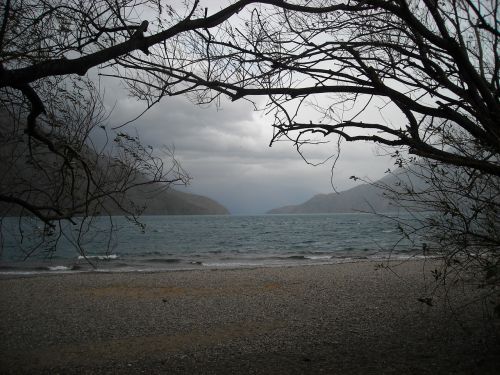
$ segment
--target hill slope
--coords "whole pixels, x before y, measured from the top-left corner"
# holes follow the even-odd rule
[[[158,191],[142,191],[144,190],[128,192],[127,197],[134,201],[136,205],[145,207],[143,215],[226,215],[230,212],[222,205],[214,200],[204,196],[183,192],[169,188],[169,189]],[[111,209],[112,213],[120,214],[120,211]]]
[[[7,116],[0,111],[0,196],[17,198],[39,207],[61,208],[62,213],[65,209],[85,203],[83,198],[88,189],[97,196],[102,192],[98,189],[88,186],[80,163],[66,168],[61,158],[57,158],[43,146],[38,147],[34,144],[30,149],[21,132],[12,128]],[[154,215],[229,214],[228,210],[216,201],[206,197],[164,188],[158,184],[147,184],[147,177],[138,172],[128,171],[119,163],[114,162],[110,155],[98,155],[89,147],[83,145],[80,151],[88,163],[88,168],[94,171],[95,177],[106,192],[122,191],[122,184],[128,185],[121,177],[136,176],[132,179],[136,184],[145,183],[128,191],[124,194],[113,194],[113,199],[106,197],[98,200],[103,202],[104,209],[99,214],[123,215],[123,211],[112,200],[119,200],[127,207],[127,201],[131,199],[136,207],[145,207],[143,214]],[[24,210],[17,204],[7,203],[5,198],[0,204],[0,217],[28,215],[28,210]],[[80,213],[85,211],[80,209]],[[92,214],[97,214],[91,210]]]
[[[394,206],[391,203],[391,201],[383,196],[381,189],[369,184],[363,184],[338,193],[322,194],[315,195],[307,201],[301,204],[282,207],[273,209],[267,212],[269,214],[298,214],[321,213],[345,213],[361,211],[364,212],[386,212],[394,210]],[[392,186],[394,186],[397,181],[399,181],[399,177],[392,175],[388,175],[377,182]]]

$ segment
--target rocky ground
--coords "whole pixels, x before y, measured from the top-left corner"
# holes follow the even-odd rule
[[[497,323],[484,318],[485,308],[482,303],[464,304],[474,298],[477,290],[459,287],[433,293],[429,270],[437,266],[436,262],[412,261],[401,264],[390,263],[391,269],[377,267],[376,263],[364,262],[324,266],[148,273],[89,273],[0,279],[0,373],[55,374],[157,373],[162,374],[318,374],[500,374],[500,355]]]

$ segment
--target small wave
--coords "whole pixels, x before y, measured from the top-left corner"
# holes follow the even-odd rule
[[[327,260],[333,258],[329,255],[292,255],[290,256],[285,259],[304,260]]]
[[[219,268],[234,268],[251,267],[255,267],[264,266],[265,264],[266,263],[238,262],[223,262],[225,263],[219,262],[212,262],[210,263],[202,263],[201,265],[206,267]]]
[[[159,256],[172,255],[167,253],[159,251],[142,251],[136,252],[138,251],[130,252],[121,252],[123,251],[120,252],[121,256],[125,256],[142,257],[142,258],[152,256]]]
[[[316,260],[325,260],[332,259],[332,256],[328,255],[319,255],[315,256],[306,256],[307,259]]]
[[[37,271],[29,271],[19,270],[16,270],[12,271],[0,271],[0,275],[12,276],[13,275],[19,276],[22,275],[29,276],[33,275],[37,275],[41,272]]]
[[[78,256],[78,260],[94,259],[101,260],[113,260],[118,258],[118,255],[114,254],[111,254],[107,255],[88,255],[84,256],[82,255]]]
[[[50,271],[69,271],[73,269],[70,267],[59,265],[57,266],[49,266],[48,269]]]

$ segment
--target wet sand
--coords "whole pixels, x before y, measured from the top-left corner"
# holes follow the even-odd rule
[[[373,261],[335,265],[227,270],[186,271],[150,273],[92,273],[0,279],[0,373],[53,374],[103,374],[108,373],[185,374],[444,374],[500,374],[500,351],[495,338],[499,326],[484,320],[484,305],[477,303],[460,307],[475,296],[476,289],[453,288],[445,294],[440,291],[434,294],[431,307],[417,299],[433,294],[429,270],[439,265],[435,261],[413,261],[402,263],[390,263],[392,269],[379,268]],[[460,320],[449,311],[450,306],[460,312]]]

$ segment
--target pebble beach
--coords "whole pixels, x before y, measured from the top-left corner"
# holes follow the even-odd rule
[[[500,374],[498,324],[485,318],[485,307],[480,303],[472,303],[478,290],[456,286],[443,291],[435,289],[429,270],[439,266],[438,260],[383,263],[365,262],[310,266],[158,272],[101,273],[97,272],[16,277],[3,275],[0,281],[0,374],[13,374],[285,374]]]

